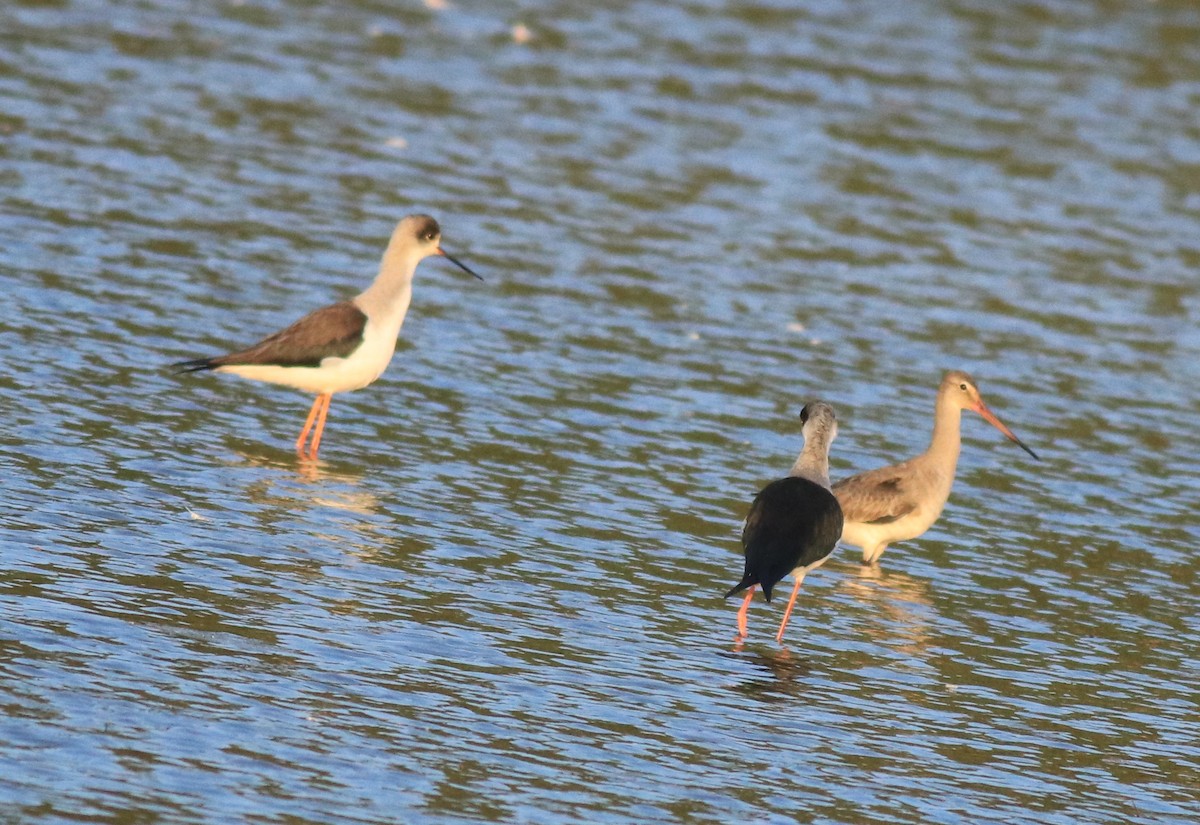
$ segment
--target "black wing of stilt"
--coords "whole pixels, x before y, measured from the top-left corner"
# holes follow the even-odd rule
[[[183,361],[172,365],[179,372],[192,372],[215,369],[224,366],[253,365],[318,368],[326,357],[348,357],[362,344],[368,319],[365,313],[350,301],[344,301],[317,310],[305,316],[288,327],[243,350],[220,356]]]
[[[766,599],[770,601],[773,586],[796,569],[816,563],[830,554],[840,538],[843,525],[842,512],[835,497],[822,486],[805,478],[789,477],[770,483],[756,496],[746,520],[742,535],[745,557],[745,571],[742,581],[726,595],[731,595],[754,584],[761,584]]]

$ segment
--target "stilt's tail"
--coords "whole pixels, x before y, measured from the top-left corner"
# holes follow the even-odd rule
[[[759,583],[757,577],[751,574],[747,573],[740,582],[728,591],[724,597],[727,598]],[[764,586],[763,590],[766,600],[770,603],[772,586]]]
[[[215,365],[215,359],[209,358],[202,358],[174,363],[169,366],[175,369],[175,373],[187,373],[214,369]]]

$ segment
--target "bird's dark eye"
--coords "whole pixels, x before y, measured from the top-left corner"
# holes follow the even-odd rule
[[[967,391],[968,387],[966,383],[961,383],[960,386],[960,390],[965,391]]]
[[[421,233],[419,237],[421,241],[426,242],[432,241],[437,237],[437,233],[431,230],[426,231]]]

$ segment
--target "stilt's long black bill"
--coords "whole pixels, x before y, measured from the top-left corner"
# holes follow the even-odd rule
[[[463,270],[481,281],[485,280],[482,277],[468,267],[462,262],[439,247],[438,252],[443,256]]]

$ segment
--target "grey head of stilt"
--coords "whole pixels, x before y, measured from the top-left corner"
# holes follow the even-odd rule
[[[805,405],[800,414],[805,444],[791,471],[790,475],[805,478],[830,490],[828,458],[831,445],[837,435],[837,421],[833,406],[821,401],[813,401]]]

